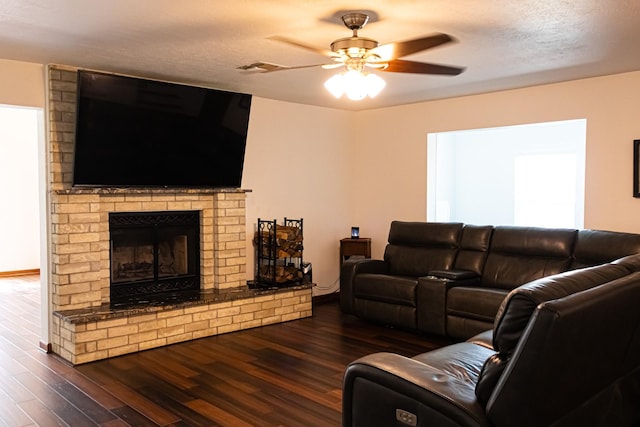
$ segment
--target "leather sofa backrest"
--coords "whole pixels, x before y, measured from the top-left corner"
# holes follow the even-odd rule
[[[590,266],[612,261],[631,254],[640,253],[640,234],[595,230],[590,230],[579,230],[574,251],[574,258],[572,262],[571,269],[581,268],[586,266]]]
[[[494,324],[493,345],[495,350],[503,354],[512,354],[529,320],[537,306],[544,302],[565,297],[603,284],[620,278],[630,273],[625,266],[614,264],[605,264],[589,268],[574,270],[539,279],[519,287],[510,292],[500,306]]]
[[[451,269],[458,250],[463,224],[458,223],[412,222],[392,221],[390,228],[388,244],[385,250],[384,259],[389,265],[389,274],[417,277],[428,275],[430,271],[444,269]]]
[[[486,408],[489,419],[496,425],[517,425],[523,427],[549,425],[564,417],[565,425],[586,425],[582,423],[576,424],[574,420],[603,412],[602,406],[591,404],[603,391],[627,400],[636,399],[635,391],[629,395],[623,391],[627,379],[634,377],[637,384],[640,368],[640,311],[637,306],[640,296],[640,271],[606,283],[565,297],[540,304],[535,310],[511,358],[489,398]],[[638,404],[632,401],[624,404]]]
[[[572,229],[551,229],[532,227],[500,226],[494,228],[487,259],[482,274],[482,285],[486,287],[511,290],[518,286],[536,279],[566,271],[570,267],[577,231]]]
[[[497,354],[485,362],[476,387],[476,395],[481,403],[487,402],[505,368],[510,361],[534,312],[539,305],[545,302],[566,297],[579,292],[593,288],[628,275],[630,271],[626,266],[617,264],[606,264],[598,266],[570,271],[552,276],[539,279],[521,286],[511,291],[503,301],[496,316],[493,333],[493,347]]]
[[[620,265],[626,268],[631,272],[640,271],[640,253],[637,254],[629,255],[618,259],[611,262],[611,264]]]
[[[487,256],[494,227],[490,226],[465,225],[462,230],[460,245],[454,264],[454,270],[466,270],[474,272],[480,276],[482,272]]]

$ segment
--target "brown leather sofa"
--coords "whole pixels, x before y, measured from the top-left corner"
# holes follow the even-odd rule
[[[456,426],[581,427],[640,426],[640,309],[640,255],[633,255],[613,262],[545,277],[516,288],[502,301],[493,328],[473,338],[410,358],[390,353],[371,354],[351,363],[345,371],[343,387],[343,427],[410,426],[449,427]]]
[[[457,223],[441,223],[393,221],[390,227],[388,243],[382,260],[366,259],[346,262],[342,265],[340,279],[340,302],[342,311],[373,321],[392,326],[464,339],[491,328],[500,304],[512,289],[536,279],[587,266],[600,265],[631,254],[640,253],[640,235],[636,234],[607,231],[504,226],[480,226]]]

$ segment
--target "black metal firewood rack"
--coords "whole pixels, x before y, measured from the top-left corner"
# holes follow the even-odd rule
[[[285,217],[282,225],[278,225],[276,220],[262,220],[258,218],[257,232],[254,240],[256,248],[255,282],[259,285],[278,286],[285,286],[302,283],[303,279],[303,219],[289,219]]]

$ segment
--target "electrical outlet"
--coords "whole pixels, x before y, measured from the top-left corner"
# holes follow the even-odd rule
[[[402,423],[413,427],[417,426],[417,417],[416,415],[404,410],[400,409],[396,409],[396,420]]]

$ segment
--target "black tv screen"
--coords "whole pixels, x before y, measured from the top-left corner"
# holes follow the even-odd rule
[[[241,183],[251,102],[251,95],[130,77],[79,70],[78,75],[77,120],[73,172],[73,186],[125,187],[182,187],[239,188]]]

